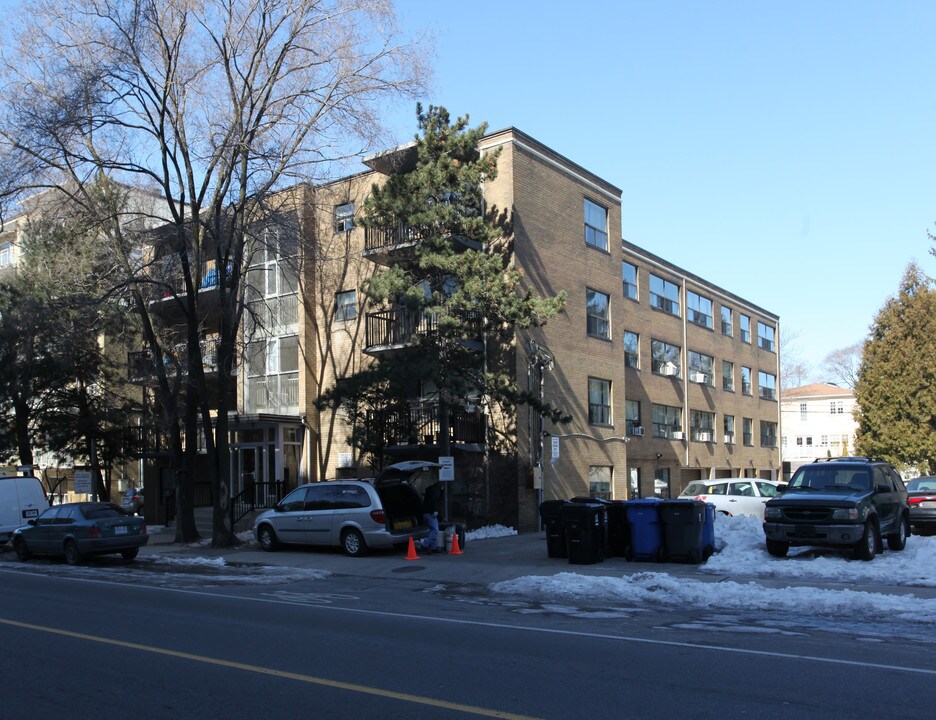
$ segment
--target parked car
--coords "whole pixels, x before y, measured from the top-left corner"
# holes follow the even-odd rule
[[[802,466],[797,470],[783,494],[766,502],[764,526],[767,551],[776,558],[785,556],[790,546],[813,546],[853,550],[860,559],[871,560],[883,549],[882,538],[887,538],[888,550],[903,551],[910,532],[910,512],[906,487],[893,466],[883,461],[861,457],[844,457],[815,462]]]
[[[130,488],[125,491],[121,498],[121,507],[130,514],[144,515],[144,492],[143,488]]]
[[[765,502],[779,494],[778,483],[760,479],[735,477],[701,481],[693,481],[680,493],[679,498],[700,500],[715,505],[716,511],[729,516],[742,515],[752,515],[763,521]]]
[[[85,556],[118,553],[126,560],[134,560],[140,548],[149,541],[144,518],[130,515],[116,504],[99,502],[78,502],[58,505],[47,508],[35,519],[29,520],[28,524],[15,530],[11,541],[18,558],[24,562],[34,555],[63,556],[70,565],[79,564]]]
[[[271,551],[284,544],[341,546],[347,555],[358,556],[365,554],[369,548],[386,548],[425,536],[429,531],[422,519],[422,497],[420,488],[437,479],[439,464],[423,461],[408,461],[386,467],[374,480],[332,480],[302,485],[290,493],[274,507],[260,514],[254,522],[253,533],[258,543],[264,550]]]
[[[921,534],[931,534],[936,532],[936,477],[920,477],[910,481],[906,485],[910,515],[910,522],[914,533]]]
[[[33,476],[0,476],[0,543],[10,540],[15,529],[22,526],[29,520],[37,517],[42,510],[50,506],[40,480]]]

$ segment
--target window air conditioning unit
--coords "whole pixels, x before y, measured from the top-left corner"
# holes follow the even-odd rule
[[[645,432],[643,427],[639,426],[634,426],[631,430],[631,434],[634,436],[643,437]]]
[[[672,363],[666,362],[661,365],[660,370],[660,374],[667,376],[676,376],[678,372],[678,367]]]
[[[685,436],[684,432],[682,431],[672,431],[670,437],[675,440],[683,440]]]
[[[690,374],[690,381],[695,383],[704,384],[707,382],[707,378],[706,374],[702,373],[695,372]]]
[[[734,442],[734,433],[724,434],[724,443],[727,444],[733,444]]]
[[[698,442],[712,442],[712,433],[708,431],[700,431],[698,434]]]

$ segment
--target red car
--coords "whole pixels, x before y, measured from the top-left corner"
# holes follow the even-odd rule
[[[910,513],[910,521],[914,532],[922,535],[936,532],[936,477],[920,477],[906,483]]]

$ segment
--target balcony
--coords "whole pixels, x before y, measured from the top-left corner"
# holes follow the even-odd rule
[[[405,257],[407,253],[412,253],[414,248],[429,235],[429,228],[412,226],[401,223],[392,227],[365,227],[365,242],[363,256],[376,263],[382,265],[392,265],[399,257]],[[479,242],[460,236],[454,235],[450,238],[456,250],[471,249],[480,250],[482,246]]]
[[[439,407],[437,403],[418,403],[406,411],[391,414],[383,423],[383,440],[387,446],[404,445],[438,445],[440,426],[438,416]],[[462,406],[450,406],[449,413],[450,439],[453,444],[485,444],[485,416],[476,409],[469,410]],[[368,417],[368,424],[372,426],[378,421]]]
[[[156,382],[156,367],[151,352],[147,350],[128,352],[128,382],[140,385],[150,385]],[[168,374],[174,375],[178,372],[187,373],[187,348],[183,345],[178,345],[162,359]],[[206,374],[216,374],[218,370],[218,341],[205,341],[200,343],[203,363],[203,369]]]
[[[387,310],[369,313],[365,317],[365,343],[364,352],[372,355],[412,345],[417,338],[438,333],[438,316],[420,311],[397,307]],[[474,337],[462,341],[465,346],[475,350],[482,350],[480,317],[473,313],[465,316],[469,326],[475,329]]]

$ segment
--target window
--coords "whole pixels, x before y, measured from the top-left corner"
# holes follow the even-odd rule
[[[682,432],[682,408],[656,404],[652,404],[653,437],[660,438],[671,438],[674,432]]]
[[[335,233],[348,232],[353,228],[354,220],[354,203],[349,202],[336,206],[334,211],[335,217]]]
[[[724,415],[723,420],[724,442],[727,444],[732,444],[735,442],[734,415]]]
[[[681,348],[659,340],[651,340],[651,352],[652,372],[659,374],[676,377],[681,377]]]
[[[354,320],[357,315],[356,294],[355,290],[336,293],[335,320],[340,321]]]
[[[767,350],[773,352],[775,351],[775,328],[762,322],[758,322],[758,344],[761,349]]]
[[[626,430],[628,435],[643,434],[640,418],[640,402],[635,400],[626,400],[625,404],[626,418]],[[635,428],[640,428],[640,430],[635,432]]]
[[[710,412],[694,410],[690,410],[690,429],[691,439],[696,442],[714,442],[714,428],[715,414]]]
[[[589,424],[611,425],[611,401],[610,397],[611,387],[611,382],[607,380],[595,378],[588,378],[588,401],[589,405],[588,416]]]
[[[631,467],[629,470],[629,499],[636,499],[640,498],[640,467]]]
[[[813,444],[813,439],[810,435],[805,438],[805,442],[806,446],[812,446]]]
[[[713,305],[711,299],[691,291],[687,291],[687,317],[688,321],[698,325],[709,329],[713,329]]]
[[[680,316],[679,290],[678,286],[668,281],[651,274],[649,275],[650,294],[650,301],[651,307],[661,310],[677,317]]]
[[[723,305],[721,308],[721,331],[723,335],[731,337],[733,333],[732,309]]]
[[[769,448],[773,448],[777,446],[777,423],[775,422],[760,420],[760,443],[761,447]]]
[[[743,444],[746,446],[753,446],[753,419],[745,417],[743,420]]]
[[[843,402],[839,401],[837,405],[837,414],[843,414]]]
[[[639,334],[628,331],[624,332],[624,349],[625,367],[639,369]]]
[[[832,401],[830,404],[830,414],[843,414],[843,401]]]
[[[669,499],[671,496],[671,489],[670,472],[669,468],[656,468],[654,475],[654,494],[662,499]]]
[[[584,203],[585,231],[585,238],[586,244],[606,251],[608,250],[607,215],[607,209],[585,198]]]
[[[637,271],[637,267],[634,265],[625,261],[622,264],[623,289],[624,297],[633,300],[638,300]]]
[[[0,267],[11,266],[13,262],[12,249],[12,243],[0,244]]]
[[[742,393],[745,395],[752,395],[752,372],[750,367],[741,366],[741,373]]]
[[[589,466],[588,474],[589,488],[589,496],[592,497],[605,500],[611,500],[612,495],[611,491],[612,485],[612,472],[613,468],[609,466]]]
[[[807,420],[808,408],[807,403],[800,403],[799,407],[800,411],[800,420]]]
[[[772,374],[760,370],[758,374],[759,382],[759,395],[761,399],[772,400],[776,400],[776,377]]]
[[[693,351],[689,351],[688,356],[689,377],[691,382],[694,382],[707,385],[713,385],[713,371],[714,359],[710,356]]]
[[[609,307],[609,295],[590,289],[586,289],[587,332],[589,336],[598,337],[605,339],[610,339]]]
[[[740,324],[740,332],[741,340],[746,343],[751,343],[751,318],[743,314],[740,314],[739,318]]]
[[[820,438],[820,446],[824,447],[828,447],[828,435],[821,435]]]
[[[723,389],[727,391],[734,391],[733,372],[733,363],[724,359],[722,362],[722,381]]]

